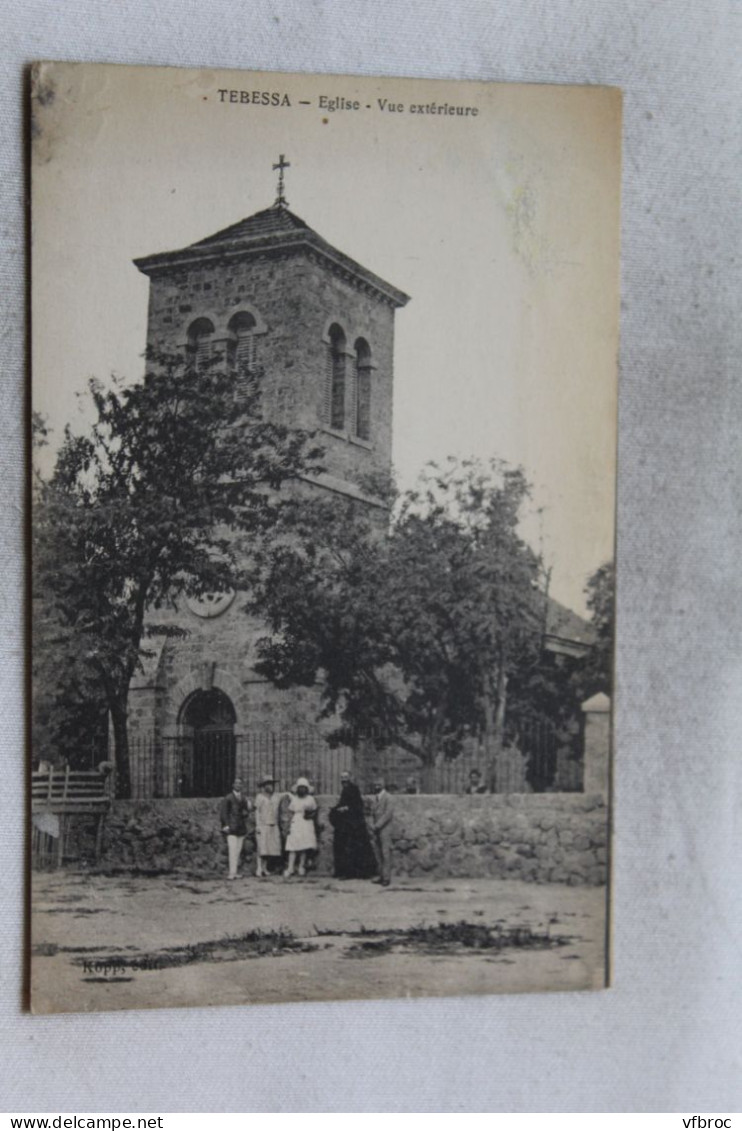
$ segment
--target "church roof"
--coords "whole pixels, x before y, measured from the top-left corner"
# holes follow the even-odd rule
[[[146,275],[158,274],[175,266],[183,266],[216,258],[248,258],[253,255],[279,253],[293,250],[308,249],[322,260],[331,270],[372,291],[394,306],[404,306],[410,297],[328,243],[303,220],[282,204],[277,203],[182,249],[158,253],[134,260],[135,265]]]
[[[204,247],[226,242],[250,240],[259,237],[299,231],[311,231],[307,223],[287,208],[274,205],[250,216],[195,243],[191,247]]]

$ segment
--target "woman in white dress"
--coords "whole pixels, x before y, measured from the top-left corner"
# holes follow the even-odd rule
[[[306,873],[306,852],[317,850],[317,841],[315,819],[318,805],[310,792],[310,785],[307,779],[302,777],[297,780],[291,792],[288,808],[291,820],[286,843],[286,849],[288,853],[288,864],[283,876],[288,877],[297,874],[303,877]]]

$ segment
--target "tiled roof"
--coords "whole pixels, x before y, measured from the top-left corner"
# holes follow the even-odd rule
[[[225,242],[246,241],[257,238],[288,233],[298,230],[309,231],[309,226],[287,208],[274,205],[213,234],[189,246],[196,248],[204,247]]]
[[[310,248],[334,271],[374,291],[393,306],[404,306],[408,300],[407,295],[331,245],[284,205],[273,205],[184,248],[157,253],[134,260],[136,266],[147,275],[152,274],[207,257],[239,257],[261,254],[272,254],[302,246]]]

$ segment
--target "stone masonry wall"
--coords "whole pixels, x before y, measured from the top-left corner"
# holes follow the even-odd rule
[[[609,821],[604,801],[599,795],[542,794],[538,795],[490,795],[471,797],[434,795],[396,796],[393,835],[393,874],[411,877],[480,877],[594,885],[606,882]],[[206,875],[222,873],[226,868],[226,849],[218,824],[218,799],[175,800],[116,802],[106,824],[103,856],[99,864],[104,870],[191,871]],[[327,815],[334,798],[319,797],[320,818],[323,830],[316,868],[320,874],[332,875],[332,831]],[[248,835],[242,869],[251,872],[255,849]]]
[[[359,336],[369,341],[374,367],[371,406],[371,444],[365,444],[344,433],[321,432],[327,471],[340,477],[388,471],[391,459],[394,311],[387,303],[342,279],[309,253],[294,253],[277,256],[251,256],[236,260],[213,260],[160,272],[151,280],[149,308],[148,343],[159,349],[180,350],[186,342],[188,328],[197,318],[208,318],[215,327],[214,344],[221,351],[228,335],[228,321],[243,309],[260,318],[261,330],[256,337],[256,365],[262,370],[263,408],[267,419],[310,430],[321,428],[326,367],[327,331],[334,321],[343,327],[349,352]]]

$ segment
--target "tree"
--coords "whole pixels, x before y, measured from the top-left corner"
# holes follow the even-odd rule
[[[540,561],[518,534],[519,516],[530,490],[522,472],[495,461],[485,465],[451,459],[443,470],[431,464],[418,489],[398,498],[388,534],[374,526],[364,505],[351,500],[336,504],[322,499],[286,515],[287,524],[263,558],[254,609],[266,615],[274,634],[261,642],[261,671],[280,685],[320,684],[325,716],[339,713],[343,725],[338,735],[346,738],[358,730],[373,730],[413,751],[430,765],[455,749],[466,733],[481,733],[488,756],[493,759],[502,740],[509,677],[541,647],[543,596],[539,593]]]
[[[39,559],[35,556],[35,577],[33,611],[33,637],[34,641],[32,671],[33,745],[36,758],[90,767],[93,752],[100,754],[102,736],[105,732],[105,697],[96,673],[77,651],[74,637],[65,631],[59,608],[50,589],[41,589],[42,575]],[[33,512],[40,520],[45,513],[46,484],[36,469],[32,479]],[[43,418],[36,412],[32,417],[32,445],[35,453],[48,444],[49,431]],[[41,531],[37,531],[34,543],[39,547]]]
[[[32,714],[34,759],[68,764],[73,768],[91,768],[103,758],[107,733],[107,707],[104,690],[97,673],[78,647],[50,596],[40,597],[37,590],[33,612]]]
[[[614,635],[615,601],[615,566],[613,561],[606,561],[589,578],[585,587],[588,608],[591,613],[591,620],[595,633],[595,643],[590,653],[575,675],[582,701],[598,692],[612,693]]]
[[[254,539],[274,524],[282,504],[278,491],[285,482],[319,469],[320,452],[305,434],[262,420],[259,374],[226,372],[215,358],[210,366],[196,369],[177,355],[151,353],[143,380],[126,388],[119,383],[106,390],[95,380],[88,385],[97,418],[88,435],[76,436],[67,428],[51,479],[37,484],[34,503],[34,594],[42,659],[69,666],[79,688],[98,689],[110,712],[120,793],[130,794],[127,718],[129,686],[146,650],[146,635],[179,631],[153,622],[153,610],[172,604],[180,594],[199,595],[245,586],[249,563],[243,536]]]
[[[261,544],[249,611],[265,619],[271,634],[258,641],[258,671],[282,688],[320,685],[323,717],[341,715],[342,726],[330,737],[339,742],[358,731],[396,733],[402,725],[401,704],[393,688],[393,660],[386,607],[378,602],[388,576],[389,549],[384,525],[380,527],[368,507],[352,498],[329,497],[313,493],[287,504],[271,537]],[[386,502],[391,505],[392,491],[386,490]]]

